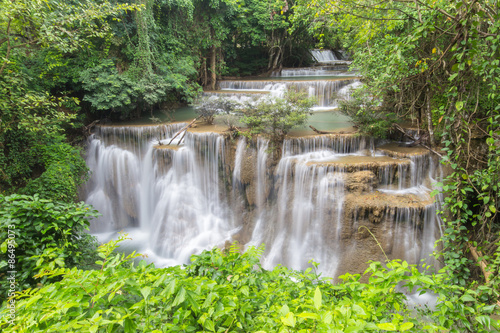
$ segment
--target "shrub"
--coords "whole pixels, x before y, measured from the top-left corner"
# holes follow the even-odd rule
[[[379,138],[385,138],[393,124],[397,121],[397,116],[395,113],[380,109],[379,104],[380,104],[379,100],[373,98],[367,91],[361,87],[352,92],[351,98],[339,101],[340,111],[348,116],[349,116],[357,127],[362,135],[373,136]]]
[[[0,214],[2,218],[0,222],[0,268],[17,271],[16,279],[20,289],[31,287],[38,282],[43,282],[47,278],[36,281],[33,276],[42,268],[46,267],[53,269],[57,267],[72,267],[86,264],[94,258],[92,254],[95,250],[95,243],[92,236],[85,233],[89,225],[89,218],[97,216],[97,212],[83,203],[64,203],[40,198],[38,195],[30,196],[14,194],[10,196],[0,196]],[[0,285],[3,294],[8,282],[5,278],[1,278]]]
[[[292,129],[298,126],[305,124],[311,112],[311,109],[315,102],[314,98],[308,98],[302,93],[291,89],[285,94],[284,98],[265,98],[261,99],[256,103],[247,103],[239,110],[242,114],[241,121],[249,127],[251,134],[265,134],[269,135],[272,143],[276,145],[282,142],[287,133]]]
[[[234,244],[229,251],[224,252],[216,248],[192,257],[192,263],[183,270],[180,266],[158,269],[144,261],[133,265],[132,260],[140,256],[134,253],[127,255],[113,253],[124,236],[119,239],[99,247],[100,269],[88,271],[65,268],[56,268],[41,274],[50,277],[63,277],[60,281],[32,290],[20,292],[13,301],[16,305],[16,319],[10,322],[9,309],[5,307],[0,312],[0,329],[10,329],[19,332],[40,332],[49,330],[60,332],[86,331],[95,332],[314,332],[418,331],[433,332],[446,331],[455,332],[464,331],[466,327],[471,331],[482,332],[498,329],[498,321],[489,317],[496,307],[480,301],[480,292],[446,284],[447,274],[425,275],[405,262],[393,261],[384,264],[372,262],[365,273],[369,283],[360,282],[360,275],[345,275],[337,285],[327,279],[323,279],[310,268],[303,272],[295,271],[279,266],[270,271],[262,269],[258,261],[264,248],[250,248],[242,255]],[[440,294],[436,309],[411,310],[399,286],[423,293],[434,292]]]

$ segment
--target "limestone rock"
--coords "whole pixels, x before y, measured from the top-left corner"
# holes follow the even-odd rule
[[[358,193],[367,192],[372,192],[377,185],[378,181],[376,175],[371,171],[358,171],[360,172],[355,172],[351,174],[346,175],[344,182],[346,189],[350,192]]]
[[[240,180],[242,184],[250,184],[254,179],[256,175],[256,170],[255,170],[257,162],[257,156],[255,151],[253,150],[249,150],[244,155],[241,167],[241,176],[240,174],[241,179]]]

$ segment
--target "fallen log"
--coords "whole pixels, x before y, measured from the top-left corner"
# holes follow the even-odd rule
[[[86,136],[90,136],[92,128],[96,126],[96,124],[100,122],[100,120],[94,120],[92,123],[86,126],[84,126],[84,133]]]
[[[326,131],[322,131],[317,129],[314,127],[310,125],[308,126],[315,132],[319,134],[335,134],[335,132]]]
[[[172,141],[184,131],[186,131],[197,121],[199,117],[197,117],[187,125],[177,132],[173,138],[172,138],[168,144],[169,146],[172,142]],[[180,143],[184,137],[185,133],[184,134],[179,142],[180,145]]]
[[[178,147],[180,145],[184,138],[187,132],[187,129],[186,129],[183,134],[177,145]]]

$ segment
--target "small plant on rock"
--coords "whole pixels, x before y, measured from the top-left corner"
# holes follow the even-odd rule
[[[213,125],[214,120],[217,115],[225,114],[228,115],[232,113],[236,108],[238,104],[234,101],[224,98],[220,97],[216,98],[211,98],[203,97],[199,102],[195,104],[196,113],[201,117],[202,117],[206,124]]]

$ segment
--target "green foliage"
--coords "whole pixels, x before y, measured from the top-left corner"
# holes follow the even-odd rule
[[[87,92],[83,100],[90,102],[96,111],[109,110],[113,112],[119,112],[126,116],[137,106],[133,102],[135,101],[137,94],[133,81],[126,76],[119,74],[112,60],[109,59],[97,65],[82,72],[80,78],[83,87]]]
[[[298,91],[293,88],[286,92],[284,98],[263,98],[254,103],[247,103],[238,110],[242,113],[241,121],[248,126],[252,135],[257,134],[268,134],[273,144],[278,145],[282,142],[287,133],[295,127],[305,124],[315,102],[314,98],[305,97],[305,94]]]
[[[80,150],[65,142],[64,137],[56,133],[45,133],[40,130],[19,128],[9,130],[3,135],[4,145],[0,150],[0,167],[3,171],[0,184],[9,191],[20,191],[27,194],[39,193],[42,198],[51,198],[67,202],[75,200],[77,193],[77,188],[86,178],[87,168]]]
[[[294,16],[295,7],[292,2],[274,1],[265,2],[256,0],[237,0],[233,2],[238,6],[236,13],[231,19],[231,31],[234,31],[234,40],[227,44],[228,61],[233,69],[240,75],[247,73],[255,74],[259,70],[274,70],[285,66],[293,66],[303,65],[305,60],[309,57],[307,51],[313,47],[313,40],[308,28],[311,20]],[[256,55],[246,61],[243,60],[250,54]],[[267,54],[264,58],[260,55],[262,50]]]
[[[379,100],[374,98],[365,90],[361,87],[353,92],[349,100],[340,100],[339,105],[340,111],[349,116],[357,127],[359,132],[363,135],[372,136],[378,138],[386,138],[392,126],[397,120],[396,114],[381,109]]]
[[[39,276],[58,277],[60,281],[20,292],[16,297],[16,320],[9,324],[8,309],[3,306],[0,327],[5,332],[42,332],[48,329],[60,332],[80,331],[101,332],[301,332],[373,332],[392,331],[458,332],[467,329],[477,332],[486,332],[500,328],[498,321],[490,317],[495,311],[495,305],[489,305],[481,299],[481,292],[446,285],[446,274],[425,275],[405,262],[393,261],[384,266],[379,263],[371,263],[365,274],[369,279],[368,283],[360,283],[360,275],[344,275],[341,283],[333,284],[327,279],[322,279],[310,268],[303,272],[289,270],[279,266],[270,271],[262,269],[258,261],[264,248],[251,248],[241,255],[236,243],[227,251],[214,249],[192,257],[192,262],[183,269],[179,266],[159,269],[142,261],[134,265],[131,260],[140,256],[134,253],[127,255],[113,253],[124,237],[99,247],[99,269],[86,271],[75,268],[55,268],[44,272]],[[440,295],[435,309],[411,310],[400,287],[425,293],[435,292]]]
[[[73,147],[67,143],[60,141],[56,140],[35,146],[34,148],[38,156],[38,163],[43,163],[45,171],[37,178],[29,181],[27,185],[21,192],[30,195],[38,194],[42,198],[65,202],[72,202],[76,199],[78,188],[87,178],[86,176],[88,169],[79,149]]]
[[[90,53],[96,55],[89,50],[101,43],[106,44],[111,35],[110,21],[117,20],[120,14],[137,7],[124,4],[112,4],[108,2],[81,1],[77,3],[61,1],[24,1],[2,1],[0,9],[0,182],[2,192],[12,193],[29,184],[26,193],[39,193],[43,196],[50,196],[67,201],[73,200],[86,169],[78,151],[72,148],[66,143],[65,132],[74,130],[78,109],[79,100],[71,90],[76,82],[76,69],[66,67],[83,62],[78,60],[76,54],[83,58]]]
[[[47,276],[38,281],[33,278],[39,271],[59,267],[72,267],[82,265],[88,265],[88,261],[93,259],[92,236],[85,233],[89,224],[88,218],[97,216],[97,212],[84,204],[64,203],[40,198],[36,195],[32,196],[16,195],[7,196],[0,196],[0,214],[2,218],[0,222],[0,239],[1,243],[0,266],[3,270],[16,271],[16,281],[19,290],[35,286],[37,282],[47,282]],[[1,279],[0,284],[3,295],[8,288],[6,279]]]

